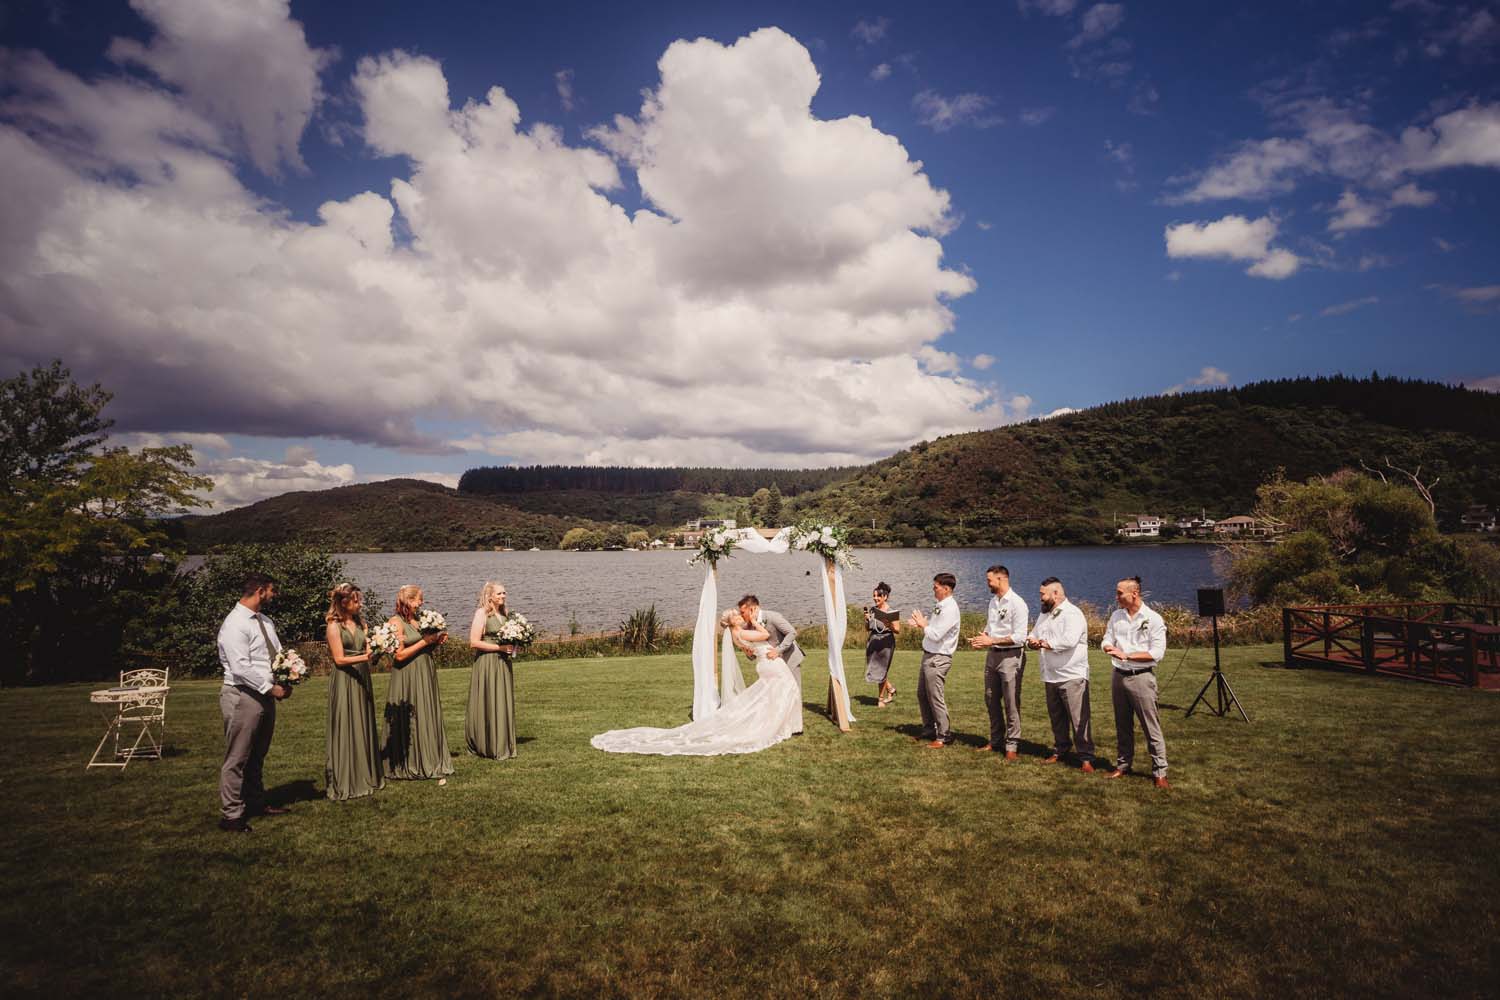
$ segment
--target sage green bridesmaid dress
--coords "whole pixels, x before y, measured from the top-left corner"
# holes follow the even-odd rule
[[[444,728],[437,681],[437,671],[430,652],[425,651],[402,664],[393,663],[385,710],[387,730],[385,750],[387,773],[392,779],[423,779],[444,777],[453,773]],[[405,644],[409,645],[422,639],[420,632],[412,622],[403,622]]]
[[[510,759],[517,753],[514,717],[514,685],[512,664],[509,656],[496,652],[477,652],[473,668],[465,724],[465,735],[469,751],[478,756],[496,759]],[[500,645],[498,634],[503,623],[500,617],[492,613],[486,619],[483,641]]]
[[[368,662],[336,667],[330,677],[327,732],[326,793],[330,800],[346,800],[371,794],[385,785],[370,672]],[[366,630],[358,626],[340,625],[340,634],[346,655],[359,655],[367,650]]]

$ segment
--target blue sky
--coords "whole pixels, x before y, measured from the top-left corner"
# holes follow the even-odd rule
[[[118,425],[132,443],[193,442],[224,507],[286,490],[412,473],[447,481],[472,465],[514,462],[795,465],[868,460],[923,437],[1173,389],[1325,372],[1383,372],[1500,388],[1500,174],[1500,5],[1481,3],[1094,4],[1039,0],[990,5],[572,5],[138,2],[133,5],[19,3],[4,13],[0,160],[24,180],[4,218],[0,353],[11,370],[59,355],[79,374],[115,388]]]

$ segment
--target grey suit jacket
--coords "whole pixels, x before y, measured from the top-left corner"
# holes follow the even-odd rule
[[[796,641],[796,631],[786,618],[778,612],[763,608],[761,614],[764,625],[770,636],[769,642],[777,648],[780,655],[790,669],[797,670],[806,657]]]

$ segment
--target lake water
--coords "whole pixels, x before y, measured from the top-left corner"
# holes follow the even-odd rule
[[[383,608],[389,613],[398,587],[409,582],[422,586],[427,603],[443,612],[456,625],[466,622],[486,578],[506,584],[511,608],[525,614],[547,633],[566,632],[571,615],[587,633],[612,630],[635,609],[654,604],[669,626],[690,626],[694,621],[703,578],[702,566],[688,566],[689,551],[642,552],[510,552],[344,553],[349,578],[378,593]],[[931,577],[940,570],[958,576],[957,599],[964,610],[982,611],[989,598],[983,574],[987,566],[998,563],[1008,566],[1012,582],[1036,614],[1038,583],[1047,576],[1059,576],[1072,600],[1085,600],[1102,608],[1112,606],[1115,582],[1126,576],[1141,575],[1148,603],[1196,606],[1196,588],[1223,585],[1214,565],[1212,545],[1181,544],[1084,547],[973,549],[860,549],[856,553],[861,565],[845,573],[848,601],[862,605],[881,579],[892,587],[892,605],[903,610],[931,606]],[[764,606],[781,611],[795,623],[815,623],[823,618],[819,559],[804,552],[778,556],[741,554],[720,562],[720,604],[727,607],[743,593],[756,593]]]

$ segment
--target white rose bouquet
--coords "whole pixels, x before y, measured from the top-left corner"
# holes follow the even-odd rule
[[[536,637],[535,627],[522,615],[518,613],[512,613],[506,617],[498,633],[500,643],[521,647],[527,646],[533,643]]]
[[[448,627],[444,616],[435,610],[423,608],[416,618],[415,625],[421,633],[434,633],[446,631]]]
[[[718,561],[731,553],[738,545],[735,532],[718,526],[703,533],[698,541],[698,551],[689,561],[690,565],[705,561],[711,566],[716,566]]]
[[[843,568],[850,568],[858,565],[849,542],[849,529],[841,524],[804,523],[793,527],[791,534],[792,545],[795,549],[812,552],[826,559],[831,559]]]
[[[300,683],[309,674],[309,668],[296,651],[288,649],[282,649],[276,656],[272,664],[271,670],[274,683],[284,687],[289,687]]]
[[[398,639],[396,631],[387,621],[369,630],[367,637],[368,645],[373,659],[386,655],[393,655],[398,646]]]

